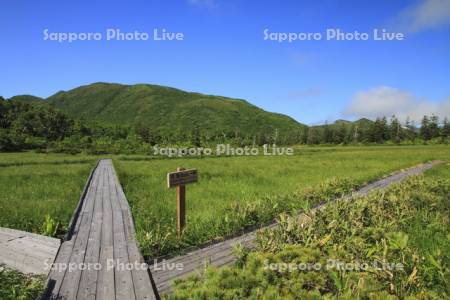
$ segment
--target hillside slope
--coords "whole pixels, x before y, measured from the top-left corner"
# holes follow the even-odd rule
[[[73,117],[100,121],[106,123],[125,125],[144,124],[162,133],[170,131],[183,131],[187,132],[198,129],[203,132],[241,133],[245,135],[263,134],[273,134],[276,130],[281,135],[287,135],[298,131],[305,126],[285,115],[267,112],[243,100],[187,92],[172,88],[155,85],[140,84],[136,85],[127,85],[104,83],[96,83],[67,91],[59,92],[47,99],[49,104],[64,111]]]
[[[8,101],[11,101],[26,104],[36,105],[45,104],[45,99],[31,95],[16,95],[18,96],[14,96],[8,99]]]
[[[345,127],[346,129],[350,129],[354,126],[358,126],[358,127],[363,130],[367,130],[372,124],[374,122],[370,120],[365,118],[362,118],[355,121],[351,121],[339,119],[332,123],[325,125],[326,124],[312,126],[312,128],[316,128],[321,129],[325,128],[327,126],[332,129],[336,129],[340,127]]]

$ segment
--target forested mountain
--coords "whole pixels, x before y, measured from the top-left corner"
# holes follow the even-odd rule
[[[96,83],[66,91],[61,91],[46,99],[28,95],[15,96],[7,100],[0,97],[0,151],[15,151],[29,149],[40,149],[46,151],[76,152],[85,151],[96,153],[148,153],[153,145],[202,146],[210,146],[219,143],[227,143],[239,146],[251,146],[267,144],[289,145],[294,144],[317,144],[420,143],[430,141],[441,143],[448,143],[450,129],[448,119],[440,120],[435,116],[425,116],[419,126],[411,122],[402,125],[395,116],[378,118],[374,120],[362,119],[355,121],[338,120],[333,123],[309,127],[300,123],[285,115],[267,112],[243,100],[187,92],[172,88],[154,85],[126,85],[102,83]]]
[[[186,92],[178,89],[155,85],[142,84],[136,85],[127,85],[103,83],[96,83],[64,92],[60,92],[46,99],[50,105],[67,113],[72,117],[98,121],[105,124],[124,125],[137,125],[148,128],[151,133],[163,136],[169,136],[174,135],[182,137],[187,134],[198,131],[203,135],[211,136],[239,137],[243,139],[252,139],[256,138],[268,140],[268,137],[278,135],[278,139],[285,142],[304,126],[293,119],[285,115],[267,112],[251,104],[244,100]]]

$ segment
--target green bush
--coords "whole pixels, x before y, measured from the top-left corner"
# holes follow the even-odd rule
[[[401,185],[396,185],[385,192],[378,192],[357,201],[339,201],[328,204],[325,209],[317,212],[308,226],[301,225],[295,217],[280,218],[280,226],[275,230],[265,230],[259,236],[257,249],[249,252],[239,258],[236,266],[218,269],[209,268],[204,273],[176,283],[175,293],[168,298],[175,299],[337,299],[421,299],[448,299],[449,284],[450,242],[448,230],[450,210],[449,203],[449,180],[426,179],[422,176],[410,179]],[[270,267],[274,262],[282,266],[293,264],[297,266],[310,266],[310,269],[295,269],[290,270]],[[349,263],[360,270],[352,270],[331,262]],[[311,269],[315,265],[320,265],[319,270]]]
[[[11,270],[5,268],[0,266],[0,299],[4,300],[15,299],[36,299],[44,286],[44,278],[37,276],[33,276],[25,275],[15,271]]]
[[[19,135],[15,135],[10,133],[6,130],[2,129],[0,129],[0,152],[6,152],[19,151],[25,148],[25,144],[24,139],[23,137]]]

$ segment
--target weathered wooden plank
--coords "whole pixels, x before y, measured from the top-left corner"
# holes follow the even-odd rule
[[[100,162],[99,160],[93,169],[87,181],[77,207],[71,220],[71,225],[69,229],[71,232],[65,236],[65,240],[62,244],[55,259],[55,265],[59,267],[53,269],[50,273],[47,282],[46,290],[42,296],[42,299],[57,299],[61,298],[59,295],[67,270],[64,268],[59,268],[60,264],[66,266],[69,264],[77,234],[80,228],[82,219],[79,213],[86,207],[89,193],[93,193],[95,188],[93,184],[93,179],[99,167]]]
[[[256,238],[255,232],[252,232],[200,249],[192,251],[182,256],[176,257],[166,260],[166,264],[172,266],[180,262],[184,267],[180,270],[167,270],[169,269],[155,270],[152,265],[152,274],[159,292],[161,294],[166,294],[171,293],[174,279],[182,279],[190,276],[194,274],[201,274],[205,266],[208,265],[218,267],[231,264],[235,259],[233,252],[233,247],[238,244],[241,244],[245,246],[251,246]]]
[[[1,243],[7,242],[18,238],[20,238],[12,234],[4,233],[0,232],[0,243]]]
[[[54,238],[42,235],[32,233],[13,229],[8,228],[0,227],[0,237],[4,236],[5,237],[9,236],[13,239],[14,238],[20,238],[25,237],[33,239],[36,243],[38,243],[52,247],[59,247],[60,243],[59,239]]]
[[[45,299],[49,298],[50,299],[57,299],[66,271],[67,270],[57,267],[50,271],[49,278],[48,276],[46,290],[42,298]],[[62,243],[54,262],[55,266],[59,266],[61,264],[68,264],[69,260],[73,247],[73,241],[66,241]]]
[[[43,244],[30,237],[26,236],[21,238],[11,240],[4,244],[14,249],[18,249],[16,250],[24,253],[24,255],[28,253],[37,257],[41,257],[45,258],[52,257],[54,258],[58,250],[59,246],[55,247],[56,246],[50,246],[47,243]]]
[[[146,268],[142,268],[136,269],[136,268],[132,270],[132,275],[134,286],[135,291],[136,299],[154,299],[154,296],[152,292],[152,288],[148,273]],[[134,265],[141,264],[145,263],[145,262],[140,253],[134,240],[128,242],[128,246],[129,260]],[[129,216],[123,210],[124,214],[124,219],[125,223],[129,222]],[[127,236],[129,233],[129,227],[125,226]]]
[[[226,240],[198,249],[193,250],[182,255],[168,259],[166,260],[173,263],[180,262],[184,262],[192,257],[194,259],[202,260],[203,258],[215,253],[215,252],[220,251],[231,248],[238,244],[242,244],[246,246],[254,242],[256,238],[256,232],[251,232],[243,235]]]
[[[120,206],[121,206],[124,223],[125,233],[127,240],[129,259],[131,263],[143,264],[145,261],[142,256],[137,245],[137,242],[135,238],[135,230],[130,207],[122,188],[119,183],[117,176],[114,169],[112,169],[112,176],[114,179],[116,190]],[[136,299],[157,299],[154,294],[149,275],[146,269],[133,269],[131,273],[132,273]]]
[[[115,273],[115,277],[116,299],[121,299],[128,300],[135,299],[134,287],[132,277],[131,271],[126,269],[126,265],[129,261],[127,245],[127,240],[125,236],[125,232],[122,211],[118,198],[116,189],[111,187],[115,186],[115,180],[113,176],[112,170],[109,170],[108,175],[110,188],[111,190],[111,200],[113,216],[114,248]]]
[[[236,259],[235,255],[232,253],[228,253],[228,254],[214,260],[214,262],[210,264],[215,267],[221,267],[223,266],[232,264]]]
[[[222,251],[218,252],[211,256],[203,257],[201,261],[197,260],[182,263],[182,268],[180,269],[169,270],[169,269],[158,272],[153,272],[155,280],[157,280],[158,284],[165,281],[172,280],[172,278],[181,278],[188,274],[198,270],[204,270],[206,266],[218,266],[222,265],[222,261],[225,257],[227,259],[231,257],[233,260],[235,257],[231,247]],[[174,267],[174,264],[168,260],[167,265]]]
[[[99,179],[99,175],[103,166],[100,164],[95,173],[90,191],[86,194],[85,205],[82,210],[80,215],[81,221],[78,231],[76,233],[74,245],[70,258],[70,262],[77,266],[82,265],[86,251],[93,214],[95,199],[95,195],[98,187]],[[77,267],[76,269],[66,273],[63,280],[59,293],[59,297],[66,299],[75,299],[77,295],[82,270]]]
[[[169,270],[165,269],[159,270],[155,270],[152,266],[152,273],[154,278],[157,282],[166,280],[167,277],[174,277],[199,269],[203,268],[206,262],[213,266],[215,265],[215,260],[221,257],[225,254],[232,253],[234,245],[241,244],[247,246],[255,240],[256,236],[254,233],[250,233],[243,236],[224,241],[220,243],[216,244],[188,253],[185,255],[166,260],[166,263],[172,265],[179,263],[183,264],[183,270]]]
[[[70,240],[75,231],[75,229],[79,224],[79,214],[84,206],[85,206],[85,198],[91,187],[93,177],[98,168],[99,163],[100,164],[101,160],[98,160],[95,166],[92,170],[86,182],[76,208],[69,222],[69,224],[67,232],[64,238],[65,241]]]
[[[67,269],[58,267],[52,270],[47,281],[46,291],[42,298],[45,299],[49,298],[52,299],[59,299],[59,293],[65,277]],[[55,266],[63,265],[67,266],[69,264],[73,249],[76,238],[76,233],[78,232],[81,225],[81,215],[75,221],[73,232],[74,236],[69,240],[64,241],[61,246],[56,257],[55,262]],[[93,187],[91,184],[88,188],[88,191],[85,196],[88,194]],[[83,209],[86,205],[86,198],[81,205]]]
[[[4,264],[11,267],[24,273],[35,274],[46,274],[47,272],[45,269],[45,257],[39,257],[21,252],[20,249],[15,249],[4,244],[0,244],[0,264]]]
[[[101,232],[103,216],[103,187],[105,186],[106,172],[105,168],[102,168],[99,177],[99,182],[95,198],[93,217],[90,228],[88,243],[84,259],[84,263],[88,266],[93,266],[93,269],[84,270],[82,271],[77,298],[81,300],[95,299],[97,287],[97,279],[98,271],[94,266],[99,262],[99,258],[101,239]]]
[[[108,261],[112,261],[114,258],[113,243],[113,229],[112,214],[111,195],[111,190],[109,187],[109,178],[108,173],[106,173],[104,183],[102,187],[102,201],[103,217],[101,239],[101,245],[99,261],[102,267],[98,274],[97,294],[96,299],[104,300],[115,299],[115,288],[114,269],[108,269]]]
[[[74,239],[72,239],[73,235],[77,233],[81,224],[81,219],[79,214],[86,205],[86,197],[88,193],[92,193],[93,185],[92,187],[93,178],[98,168],[100,161],[98,161],[96,165],[92,170],[86,183],[76,209],[70,221],[68,231],[55,259],[55,263],[56,265],[69,263],[74,244]],[[51,271],[47,280],[46,290],[41,299],[55,299],[57,298],[67,270],[60,268],[56,268]]]

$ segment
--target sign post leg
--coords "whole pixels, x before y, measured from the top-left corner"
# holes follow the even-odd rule
[[[185,185],[180,185],[176,187],[177,191],[177,234],[180,239],[181,235],[181,234],[185,226],[185,193],[186,195]],[[185,169],[182,168],[178,168],[177,171],[181,171]]]
[[[181,234],[185,226],[185,186],[181,185],[177,187],[177,231],[178,237],[181,237]]]

